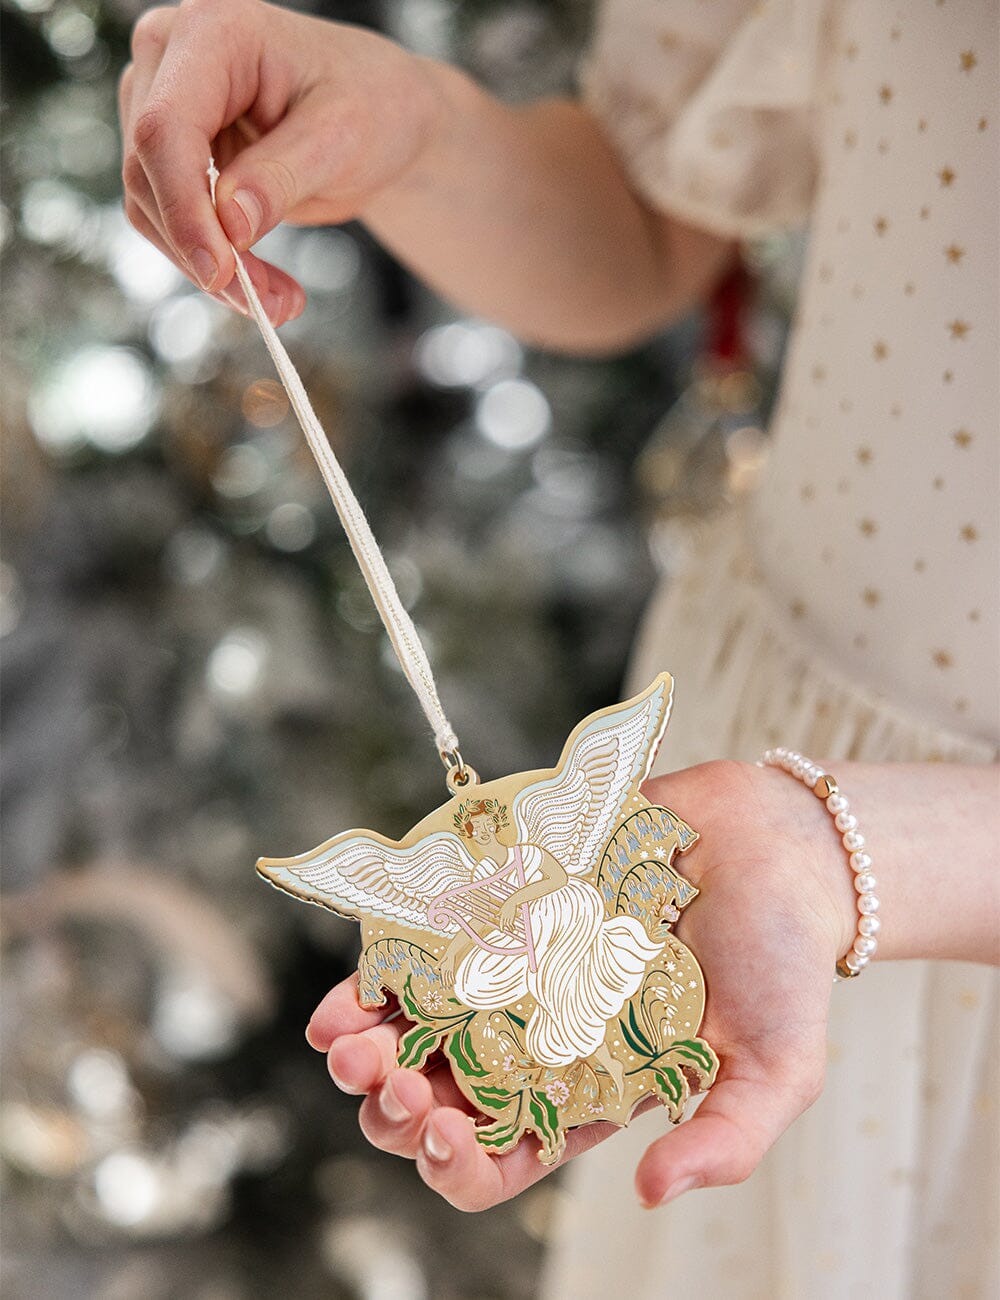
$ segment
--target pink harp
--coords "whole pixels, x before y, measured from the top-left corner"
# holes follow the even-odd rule
[[[476,922],[499,930],[498,918],[500,906],[519,888],[524,886],[526,881],[521,849],[520,845],[514,847],[513,861],[481,879],[443,891],[428,906],[428,921],[435,926],[441,928],[455,921],[476,945],[493,954],[504,956],[527,954],[529,969],[534,972],[537,968],[527,902],[520,904],[512,936],[521,942],[513,946],[492,945],[472,928]]]

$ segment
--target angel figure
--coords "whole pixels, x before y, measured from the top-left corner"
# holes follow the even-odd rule
[[[594,885],[574,874],[547,848],[519,837],[515,846],[505,845],[499,836],[501,817],[480,800],[462,808],[462,831],[477,859],[472,888],[481,880],[513,875],[518,885],[500,905],[494,925],[460,927],[440,960],[441,976],[454,985],[456,998],[478,1011],[502,1009],[530,995],[535,1004],[526,1026],[527,1053],[541,1065],[557,1067],[592,1055],[612,1078],[619,1093],[623,1092],[624,1064],[613,1057],[605,1041],[607,1023],[636,991],[649,962],[663,950],[663,943],[651,940],[640,920],[627,916],[606,917],[604,902]],[[447,901],[437,899],[433,911],[440,912]]]
[[[257,868],[271,883],[293,894],[363,921],[362,990],[377,998],[379,985],[391,985],[379,946],[397,940],[409,943],[423,970],[432,968],[465,1007],[488,1012],[523,1004],[527,1053],[541,1066],[557,1068],[591,1056],[608,1073],[623,1097],[624,1067],[605,1042],[608,1025],[638,989],[649,964],[663,952],[663,941],[652,939],[638,916],[611,914],[594,882],[603,854],[619,825],[642,801],[637,790],[649,769],[669,712],[672,680],[663,673],[642,696],[584,720],[569,739],[556,770],[522,774],[479,785],[464,803],[457,798],[425,819],[399,843],[367,831],[347,832],[299,858],[262,860]]]

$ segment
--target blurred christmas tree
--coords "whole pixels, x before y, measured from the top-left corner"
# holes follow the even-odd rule
[[[127,225],[120,209],[114,87],[140,5],[130,0],[20,0],[3,8],[6,99],[0,219],[4,269],[5,557],[0,574],[0,630],[4,634],[5,1094],[0,1120],[6,1198],[8,1296],[268,1297],[294,1280],[297,1295],[518,1296],[530,1293],[553,1183],[472,1222],[426,1193],[409,1166],[370,1149],[301,1032],[315,1001],[353,966],[354,927],[265,890],[251,869],[256,854],[300,852],[350,824],[399,834],[444,796],[440,764],[254,328],[196,292]],[[500,328],[455,316],[416,285],[357,228],[275,231],[267,254],[301,279],[311,303],[283,334],[431,651],[443,699],[471,760],[484,776],[550,764],[578,717],[617,698],[626,654],[654,570],[636,503],[631,466],[657,418],[673,401],[698,331],[688,326],[614,362],[578,362],[527,351]],[[567,87],[589,17],[580,3],[357,2],[314,6],[326,16],[376,24],[422,52],[459,61],[509,99]]]

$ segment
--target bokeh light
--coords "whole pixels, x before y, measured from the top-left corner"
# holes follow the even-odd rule
[[[237,699],[249,695],[259,684],[269,650],[267,640],[258,632],[252,629],[234,629],[221,639],[210,654],[207,666],[207,677],[210,690],[219,698]]]
[[[146,360],[130,348],[97,346],[83,349],[47,375],[32,391],[29,398],[29,417],[38,442],[55,455],[74,452],[87,444],[106,453],[123,453],[140,444],[150,430],[159,410],[159,390]]]
[[[271,428],[281,423],[289,413],[290,403],[284,388],[280,382],[270,379],[257,379],[247,386],[242,397],[242,411],[247,420],[256,427]]]
[[[265,528],[267,538],[277,549],[288,552],[296,552],[306,549],[316,538],[316,522],[313,512],[299,502],[285,502],[275,507],[268,516]]]
[[[475,413],[476,426],[485,439],[504,450],[512,452],[523,451],[535,445],[548,433],[551,423],[551,409],[543,392],[533,383],[524,379],[500,380],[487,389],[478,400]]]
[[[210,346],[218,318],[216,305],[203,296],[196,294],[184,294],[168,298],[153,309],[149,321],[149,340],[157,355],[168,364],[183,368],[202,359]]]
[[[151,305],[167,297],[184,282],[184,277],[169,259],[131,227],[120,210],[111,207],[102,213],[107,264],[120,289],[129,299],[138,304]]]
[[[429,381],[441,387],[476,387],[517,373],[524,357],[519,343],[506,331],[496,326],[474,321],[458,321],[433,327],[421,336],[416,347],[416,360],[418,368]]]

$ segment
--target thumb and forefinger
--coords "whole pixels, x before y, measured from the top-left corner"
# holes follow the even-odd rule
[[[192,16],[182,8],[172,22],[170,36],[152,78],[139,76],[143,61],[159,53],[153,41],[163,39],[162,23],[157,31],[152,11],[147,18],[145,36],[140,22],[133,38],[136,74],[129,123],[122,122],[126,134],[123,173],[127,195],[147,216],[180,267],[208,293],[230,291],[243,298],[234,282],[235,261],[230,243],[242,252],[282,220],[294,200],[293,186],[281,183],[280,171],[238,156],[219,179],[217,212],[210,198],[206,170],[216,137],[252,106],[259,88],[234,57],[220,64],[217,51],[221,46],[204,27],[201,11]],[[272,320],[297,314],[304,304],[304,294],[295,280],[260,259],[248,259],[248,269]],[[229,175],[236,167],[239,179]],[[266,194],[265,204],[256,196]]]

